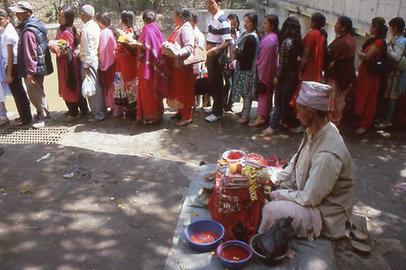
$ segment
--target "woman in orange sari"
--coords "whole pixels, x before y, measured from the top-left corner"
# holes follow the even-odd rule
[[[194,103],[194,99],[195,95],[194,90],[194,85],[195,81],[193,73],[193,65],[183,65],[182,60],[189,56],[193,50],[195,42],[195,38],[193,32],[193,28],[189,21],[191,18],[191,12],[187,9],[177,8],[174,15],[174,20],[176,27],[173,33],[169,36],[168,41],[169,42],[164,45],[165,49],[164,51],[168,58],[170,72],[169,83],[169,94],[167,100],[169,106],[177,109],[177,114],[173,117],[179,119],[176,126],[185,126],[192,122],[192,114]],[[169,47],[175,48],[168,51]]]
[[[354,132],[358,135],[362,135],[366,133],[368,129],[372,126],[376,110],[381,77],[383,72],[371,69],[375,62],[381,59],[386,49],[386,44],[385,40],[388,29],[384,19],[380,17],[376,17],[372,21],[370,28],[371,37],[363,44],[362,49],[358,54],[361,61],[359,68],[359,75],[356,83],[355,98],[355,113],[359,118],[359,128]]]
[[[144,26],[138,41],[138,57],[139,62],[138,73],[139,85],[137,99],[137,120],[143,120],[144,124],[151,124],[157,122],[162,119],[164,109],[163,106],[163,93],[158,89],[160,85],[159,81],[161,77],[159,72],[158,59],[161,53],[161,48],[164,41],[164,37],[156,21],[156,14],[152,11],[149,10],[144,12],[143,16]]]

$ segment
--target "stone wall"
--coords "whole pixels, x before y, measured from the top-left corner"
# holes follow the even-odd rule
[[[364,36],[369,30],[369,25],[372,18],[377,16],[384,17],[387,21],[394,17],[406,17],[406,0],[284,0],[280,1],[276,0],[268,0],[268,13],[275,13],[282,17],[281,19],[285,18],[293,13],[298,13],[302,17],[310,18],[311,14],[317,11],[325,14],[329,25],[334,25],[338,17],[342,15],[349,16],[353,21],[357,33]],[[309,19],[303,18],[305,21]]]

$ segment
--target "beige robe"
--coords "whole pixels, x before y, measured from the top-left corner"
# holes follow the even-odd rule
[[[329,122],[313,137],[307,130],[298,152],[292,159],[288,167],[276,174],[275,184],[287,188],[278,191],[279,199],[291,201],[296,203],[304,207],[316,208],[320,211],[323,222],[322,234],[331,238],[339,238],[345,236],[346,221],[352,213],[353,199],[353,190],[355,169],[352,159],[342,138],[334,124]]]

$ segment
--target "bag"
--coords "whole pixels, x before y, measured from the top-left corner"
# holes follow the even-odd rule
[[[267,89],[267,87],[262,81],[258,81],[256,85],[256,93],[258,94],[265,93]]]
[[[83,97],[87,98],[88,97],[92,96],[96,94],[96,88],[95,84],[91,78],[89,77],[91,76],[85,76],[87,77],[83,80],[82,87],[82,93]]]
[[[268,231],[260,235],[258,243],[258,249],[268,258],[266,259],[271,259],[282,256],[288,252],[289,246],[289,241],[294,237],[295,233],[291,225],[293,220],[292,216],[287,218],[282,218],[277,221]]]
[[[204,48],[198,47],[200,46],[195,45],[193,50],[191,54],[185,59],[181,61],[183,65],[190,65],[206,61],[207,56],[207,52]]]
[[[191,54],[184,59],[180,61],[182,65],[191,65],[202,62],[205,62],[207,57],[207,51],[203,48],[199,46],[195,43],[197,43],[197,41],[195,37],[195,42],[193,50]],[[182,32],[181,30],[180,35],[180,39],[181,43],[183,43]]]
[[[50,75],[51,74],[54,72],[54,68],[53,67],[51,54],[49,49],[47,49],[45,53],[45,63],[46,71],[46,75]]]
[[[121,72],[116,72],[114,76],[113,84],[114,86],[114,101],[115,105],[124,106],[126,106],[128,103],[128,99],[127,94],[125,90]]]
[[[367,62],[367,72],[370,74],[385,74],[389,72],[391,68],[391,65],[387,56],[387,45],[385,41],[384,43],[384,52],[381,58],[371,61]]]
[[[389,67],[388,61],[387,60],[385,56],[384,58],[383,58],[373,61],[367,63],[367,72],[370,74],[384,74],[388,73]]]
[[[396,69],[402,72],[406,70],[406,56],[402,56],[400,60],[396,65]]]

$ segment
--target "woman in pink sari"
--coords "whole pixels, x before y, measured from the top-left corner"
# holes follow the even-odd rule
[[[156,14],[152,11],[149,10],[144,12],[143,16],[144,26],[138,40],[138,44],[140,48],[138,51],[138,58],[139,64],[137,69],[139,82],[137,109],[137,120],[141,120],[146,124],[151,124],[160,121],[162,118],[164,109],[163,106],[163,94],[160,88],[160,78],[161,78],[158,67],[158,57],[161,52],[162,43],[164,42],[164,37],[156,21]]]
[[[74,37],[78,33],[73,25],[75,17],[73,8],[68,7],[59,11],[59,19],[60,27],[56,37],[56,41],[55,44],[51,45],[51,51],[56,54],[58,81],[58,87],[59,95],[63,98],[69,111],[64,115],[65,121],[72,121],[77,119],[80,117],[79,108],[82,115],[88,114],[88,109],[87,102],[81,94],[80,63],[78,57],[74,56],[73,52],[78,44],[79,41]],[[60,46],[56,42],[61,43],[64,40],[67,44],[66,49],[62,50]]]
[[[273,79],[276,74],[278,62],[278,32],[279,20],[277,16],[273,15],[268,15],[264,17],[263,28],[266,34],[260,42],[259,49],[259,53],[257,59],[257,72],[258,80],[257,84],[258,104],[257,115],[256,120],[248,124],[251,127],[259,127],[268,123],[268,119],[272,108],[273,84]]]
[[[99,44],[99,70],[101,81],[102,88],[103,88],[106,107],[110,108],[112,113],[115,117],[123,113],[122,109],[114,103],[114,86],[113,82],[116,68],[116,59],[115,52],[117,45],[116,40],[112,31],[109,27],[111,26],[111,20],[109,14],[106,12],[98,12],[96,15],[96,20],[99,25],[101,29],[100,39]]]

